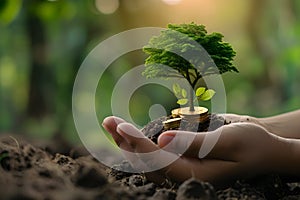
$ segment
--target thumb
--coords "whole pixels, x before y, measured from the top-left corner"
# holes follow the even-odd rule
[[[158,146],[166,151],[167,151],[178,154],[182,154],[190,156],[197,156],[202,143],[202,141],[200,137],[201,133],[197,133],[184,131],[168,131],[161,134],[158,139]]]
[[[167,151],[174,153],[183,155],[189,157],[202,158],[207,157],[215,157],[217,152],[214,150],[217,142],[222,131],[222,129],[218,129],[210,132],[199,132],[177,131],[168,131],[161,134],[158,139],[158,143],[159,147]]]

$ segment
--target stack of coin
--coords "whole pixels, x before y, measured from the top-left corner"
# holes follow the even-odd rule
[[[165,121],[163,121],[163,125],[165,130],[176,129],[178,129],[180,127],[181,119],[182,118],[171,118],[173,119],[169,119]]]
[[[180,108],[172,110],[172,117],[179,117],[186,120],[200,123],[204,123],[209,120],[209,118],[208,109],[204,107],[195,107],[195,109],[194,111],[190,111],[188,106],[184,108]]]
[[[209,120],[209,116],[208,113],[204,113],[206,114],[198,115],[182,115],[182,118],[186,119],[188,121],[194,122],[203,123],[207,122]]]

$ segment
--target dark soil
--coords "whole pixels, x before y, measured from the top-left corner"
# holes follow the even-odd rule
[[[215,114],[209,114],[209,120],[204,122],[204,123],[193,122],[183,119],[182,118],[180,126],[178,130],[192,131],[197,132],[201,132],[212,131],[226,124],[228,124],[227,123],[224,118]],[[167,117],[162,117],[155,120],[147,124],[142,130],[143,133],[154,142],[157,143],[158,136],[163,132],[166,131],[163,125],[163,121],[165,121],[172,118],[171,116]]]
[[[73,148],[69,145],[64,145],[63,151],[60,151],[61,143],[59,141],[42,143],[31,142],[31,144],[20,138],[14,138],[3,135],[0,140],[0,200],[25,200],[40,199],[49,200],[53,199],[74,200],[99,200],[103,199],[108,200],[126,199],[149,200],[181,200],[204,199],[286,199],[300,199],[300,180],[292,181],[287,181],[277,175],[270,175],[254,179],[250,181],[239,180],[224,189],[216,189],[210,184],[194,179],[188,180],[181,184],[170,183],[162,187],[148,181],[143,174],[134,174],[126,173],[112,169],[103,165],[93,158],[83,149],[78,147]],[[124,162],[118,165],[119,170],[128,165],[128,163]],[[160,123],[156,123],[156,129],[162,131]],[[154,129],[146,126],[143,131],[152,129],[154,134]]]

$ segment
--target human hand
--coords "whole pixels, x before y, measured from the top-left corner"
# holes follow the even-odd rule
[[[172,180],[181,182],[191,177],[197,178],[201,180],[208,181],[217,185],[222,185],[238,178],[247,178],[256,175],[268,172],[271,170],[276,170],[275,164],[277,161],[275,156],[281,154],[281,149],[286,147],[284,139],[270,133],[264,128],[253,123],[233,123],[222,127],[212,132],[200,133],[180,131],[169,131],[162,133],[158,139],[158,145],[154,144],[151,140],[144,136],[143,133],[132,125],[117,117],[109,117],[104,120],[103,125],[106,130],[110,133],[118,146],[125,152],[132,152],[140,154],[159,151],[159,154],[150,154],[146,157],[140,156],[127,156],[127,159],[132,163],[133,167],[140,168],[147,168],[150,164],[155,170],[146,172],[147,179],[157,183],[161,183],[167,178]],[[199,151],[205,138],[219,136],[219,139],[211,151],[203,158],[199,159]],[[173,161],[168,163],[165,161]]]
[[[249,115],[243,115],[230,113],[226,114],[228,113],[224,114],[217,114],[220,116],[224,118],[225,119],[225,123],[227,124],[234,123],[241,123],[245,122],[248,123],[252,123],[262,126],[264,125],[260,122],[259,118],[254,117]]]

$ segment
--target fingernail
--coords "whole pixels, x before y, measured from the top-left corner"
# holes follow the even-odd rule
[[[126,131],[126,126],[128,126],[127,123],[121,123],[117,125],[117,129],[116,129],[118,133],[126,132],[125,129]],[[127,129],[128,131],[128,128]]]
[[[121,123],[126,122],[124,120],[118,117],[114,116],[109,116],[105,118],[102,123],[102,126],[109,124],[115,123],[117,125]]]
[[[138,138],[145,138],[145,136],[141,131],[131,124],[129,123],[121,123],[119,124],[118,124],[117,128],[117,132],[123,136],[129,135],[130,136]]]
[[[110,117],[106,117],[102,122],[102,126],[103,126],[108,123],[106,122],[108,121]]]
[[[168,144],[174,139],[175,135],[173,134],[166,134],[159,136],[158,141],[159,146],[162,147],[166,146]]]

